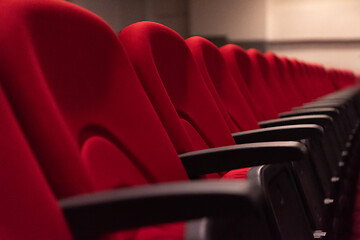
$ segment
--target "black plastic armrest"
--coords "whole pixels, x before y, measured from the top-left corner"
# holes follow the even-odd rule
[[[332,118],[336,118],[338,117],[340,112],[335,108],[320,108],[312,109],[314,108],[311,108],[307,109],[300,109],[292,111],[286,112],[281,113],[279,114],[281,118],[286,117],[297,116],[304,115],[323,114],[331,116]]]
[[[302,106],[292,108],[295,110],[300,109],[318,108],[328,107],[335,108],[339,110],[344,110],[346,107],[346,103],[339,103],[331,102],[333,103],[325,102],[311,102],[313,103],[309,103]]]
[[[309,139],[322,137],[324,133],[324,129],[320,126],[315,124],[300,124],[298,125],[291,125],[275,127],[271,127],[236,133],[232,134],[233,137],[236,143],[239,144],[255,142],[274,141],[296,141],[304,139]]]
[[[302,160],[307,152],[307,149],[305,145],[299,142],[291,141],[285,142],[269,142],[245,144],[235,145],[223,147],[208,149],[186,153],[179,156],[190,178],[196,178],[201,175],[242,168],[275,163],[295,161]]]
[[[263,128],[271,127],[288,125],[299,124],[315,124],[319,125],[323,127],[333,124],[333,118],[327,115],[317,114],[318,115],[313,115],[297,116],[282,118],[271,120],[270,120],[259,122],[260,127]]]
[[[343,90],[341,90],[331,93],[319,98],[319,100],[324,99],[343,99],[350,100],[354,97],[359,94],[359,89],[358,87],[352,88],[354,87],[351,87]]]
[[[248,181],[198,181],[164,184],[158,184],[149,186],[133,187],[130,188],[83,195],[61,200],[59,202],[69,226],[73,234],[75,239],[93,239],[99,235],[109,233],[118,230],[122,230],[157,224],[196,219],[203,217],[231,216],[235,217],[241,215],[246,218],[247,216],[259,218],[260,214],[258,211],[263,200],[258,186],[252,184]]]

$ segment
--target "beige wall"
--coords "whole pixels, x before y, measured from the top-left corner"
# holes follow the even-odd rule
[[[309,61],[321,63],[329,67],[339,67],[348,68],[360,73],[360,29],[357,23],[360,23],[360,0],[354,0],[267,0],[266,29],[267,40],[275,43],[269,45],[268,50],[273,51],[278,54],[295,57]]]
[[[227,36],[231,41],[252,40],[264,40],[265,36],[265,0],[191,0],[189,12],[190,14],[190,34],[194,35],[215,36],[220,35]]]
[[[360,0],[268,0],[266,19],[267,24],[266,29],[267,40],[288,40],[311,39],[360,39],[360,28],[356,26],[360,21]]]
[[[268,47],[268,50],[273,51],[277,54],[285,56],[298,58],[309,62],[313,62],[320,63],[327,67],[333,67],[350,69],[356,72],[356,73],[360,73],[360,43],[349,43],[345,44],[341,43],[296,43],[294,44],[278,44]]]
[[[317,39],[321,40],[326,39],[360,39],[360,28],[356,27],[360,20],[360,0],[190,0],[190,32],[193,36],[197,34],[204,35],[225,35],[234,40],[268,40],[272,41],[285,40],[310,40]]]

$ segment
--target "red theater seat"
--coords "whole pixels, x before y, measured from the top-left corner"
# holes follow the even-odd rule
[[[247,53],[238,46],[233,44],[229,44],[221,48],[221,52],[223,55],[234,77],[235,81],[237,81],[239,85],[242,85],[241,81],[245,82],[246,86],[254,99],[257,107],[266,118],[260,120],[267,120],[277,118],[278,116],[276,108],[272,101],[267,89],[262,78],[261,73],[258,67],[250,62],[251,60]]]
[[[357,127],[357,104],[355,104],[358,92],[355,90],[331,94],[335,89],[332,85],[323,67],[314,65],[308,67],[312,84],[309,84],[309,80],[302,81],[301,74],[301,69],[294,60],[292,61],[284,57],[278,58],[272,54],[267,54],[266,58],[273,71],[279,71],[280,81],[285,98],[292,100],[290,103],[292,107],[304,105],[291,112],[281,113],[281,125],[286,117],[301,116],[312,114],[325,114],[331,117],[331,122],[321,124],[325,129],[324,140],[328,142],[324,150],[331,167],[332,177],[341,176],[341,186],[335,188],[338,193],[335,198],[341,208],[347,205],[351,198],[349,194],[354,177],[356,174],[350,169],[357,169],[353,159],[356,159],[357,152],[350,142]],[[269,90],[273,89],[274,92],[269,91],[269,96],[273,92],[272,98],[279,97],[274,103],[279,103],[280,95],[274,93],[276,91],[276,86],[271,86],[271,82],[265,79],[269,76],[264,59],[258,51],[254,50],[245,51],[234,45],[228,45],[221,48],[222,53],[229,65],[237,69],[233,75],[235,77],[237,71],[248,77],[247,80],[243,78],[250,92],[254,95],[263,96],[260,85],[267,86],[262,90]],[[261,127],[278,126],[277,120],[259,122]],[[307,87],[313,88],[312,94],[307,94]],[[311,98],[319,100],[307,103]],[[242,58],[233,58],[237,53]],[[264,104],[264,101],[257,101],[259,105]],[[283,107],[277,104],[279,110]],[[314,123],[319,121],[312,119]],[[263,73],[261,78],[259,73]],[[335,222],[339,219],[335,217]],[[249,67],[250,62],[253,66]],[[308,124],[309,119],[305,120]]]
[[[226,104],[216,105],[217,101],[212,96],[218,83],[214,84],[213,88],[208,89],[206,83],[201,72],[197,67],[190,51],[183,39],[175,32],[168,28],[159,24],[148,22],[141,22],[129,26],[122,30],[119,35],[120,40],[125,46],[133,63],[137,73],[154,107],[165,125],[170,136],[175,144],[177,137],[173,130],[184,131],[191,138],[193,142],[206,143],[205,147],[222,146],[235,143],[230,134],[230,128],[225,126],[226,122],[224,119],[218,118],[224,116],[223,112],[232,111],[231,107]],[[249,172],[242,170],[228,172],[224,177],[240,177],[249,176]],[[229,103],[232,98],[237,98],[236,94],[228,95],[224,93],[214,97],[220,99],[228,97]],[[245,115],[243,121],[239,120],[235,125],[244,127],[246,121],[251,122]],[[169,116],[177,116],[181,120],[176,122],[168,121]],[[252,122],[251,126],[247,125],[247,129],[256,127],[256,122]],[[219,110],[219,108],[225,108],[224,111]],[[230,114],[230,118],[234,117]],[[178,151],[182,148],[178,147]]]
[[[247,118],[246,107],[243,112],[241,101],[243,101],[241,93],[237,87],[231,74],[218,48],[208,40],[200,37],[192,37],[186,40],[187,44],[191,50],[200,68],[203,75],[208,78],[209,82],[213,83],[223,102],[233,120],[241,122],[246,119],[249,121],[253,118]],[[312,210],[312,216],[316,216],[314,209],[321,209],[325,196],[333,196],[329,191],[330,181],[331,175],[328,169],[331,163],[329,158],[327,164],[326,159],[319,157],[323,151],[319,146],[321,145],[316,138],[308,136],[311,140],[309,142],[309,147],[311,151],[313,161],[310,165],[315,165],[316,174],[315,179],[320,178],[326,193],[324,195],[320,186],[316,187],[316,181],[312,185],[312,189],[317,189],[318,193],[310,193],[311,189],[306,189],[306,183],[303,183],[304,178],[311,179],[311,176],[303,176],[299,173],[299,181],[305,190],[305,195],[304,197]],[[289,132],[281,134],[268,134],[267,130],[273,130],[267,127],[266,129],[251,131],[252,134],[257,133],[257,138],[252,138],[251,141],[280,140],[296,140],[296,136],[300,140],[306,138],[298,132],[293,139]],[[316,118],[324,117],[320,115],[314,116],[298,119],[293,118],[283,119],[277,122],[278,126],[281,122],[284,124],[295,124],[292,128],[300,125],[296,125],[302,122],[311,123],[320,123]],[[233,135],[235,138],[236,142],[242,142],[243,138],[239,141],[239,136],[244,137],[249,132],[235,133]],[[318,221],[315,225],[315,229],[324,229]],[[312,198],[317,194],[323,197],[316,198]],[[311,170],[305,171],[308,173],[315,170]],[[294,166],[296,172],[299,170]],[[260,55],[259,52],[254,54]],[[268,135],[264,138],[265,133]],[[328,118],[325,115],[324,119]]]
[[[91,238],[118,230],[133,229],[106,236],[106,239],[184,239],[184,223],[135,229],[143,226],[205,217],[224,216],[233,220],[239,218],[232,213],[244,212],[245,221],[262,222],[261,211],[251,199],[254,188],[245,182],[229,183],[208,183],[161,185],[153,186],[154,183],[188,181],[188,174],[171,143],[140,83],[120,43],[111,28],[95,15],[70,3],[59,1],[1,1],[0,21],[4,23],[0,27],[0,82],[7,99],[0,94],[1,126],[1,175],[2,183],[0,187],[2,197],[0,209],[0,239],[54,239]],[[266,237],[266,231],[259,231],[260,236]],[[58,207],[61,206],[67,222]],[[59,205],[55,202],[55,197],[60,200]],[[149,185],[141,188],[134,186]],[[115,188],[124,190],[110,191]],[[229,228],[226,235],[231,235]],[[235,203],[235,207],[227,208]],[[239,206],[242,210],[234,210]],[[70,227],[72,235],[66,225]]]
[[[0,202],[0,238],[6,240],[35,239],[53,239],[57,237],[59,239],[70,240],[72,237],[68,228],[64,217],[57,203],[55,196],[49,187],[41,170],[35,158],[18,125],[15,117],[7,102],[1,89],[0,90],[0,109],[1,113],[0,122],[0,141],[1,145],[0,150],[0,156],[1,160],[0,165],[0,191],[1,195]]]

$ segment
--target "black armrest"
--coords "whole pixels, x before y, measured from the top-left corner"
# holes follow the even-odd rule
[[[291,125],[275,127],[271,127],[236,133],[232,134],[233,137],[236,143],[239,144],[255,142],[274,141],[299,141],[297,140],[316,138],[323,136],[325,130],[321,126],[314,124],[301,124],[297,125]]]
[[[340,98],[342,97],[337,98],[333,97],[335,98],[320,98],[313,102],[316,103],[321,103],[319,102],[324,103],[337,104],[341,104],[346,103],[344,102],[351,100],[346,98]],[[311,104],[312,102],[311,103],[307,103],[307,104]]]
[[[281,113],[279,114],[281,118],[286,117],[298,116],[303,115],[304,115],[323,114],[328,115],[335,119],[336,118],[338,117],[340,112],[335,108],[319,108],[313,109],[315,108],[311,108],[307,109],[300,109],[292,111],[286,112]]]
[[[344,110],[346,107],[343,103],[329,102],[313,102],[297,107],[292,108],[295,110],[300,109],[317,108],[321,108],[328,107],[335,108],[340,110]]]
[[[259,122],[260,127],[263,128],[271,127],[288,125],[301,124],[315,124],[319,125],[323,127],[333,124],[333,118],[327,115],[323,115],[317,114],[319,115],[314,115],[296,116],[265,121]]]
[[[286,142],[271,142],[257,143],[234,145],[191,152],[179,155],[190,178],[195,178],[204,174],[213,173],[254,166],[284,162],[295,161],[301,160],[307,152],[306,146],[299,142],[288,141]]]
[[[319,98],[320,99],[345,99],[349,100],[357,96],[358,95],[360,90],[358,86],[354,87],[352,87],[342,90],[337,91],[324,96]]]
[[[263,217],[260,212],[262,201],[261,192],[258,186],[250,183],[249,181],[195,181],[189,182],[153,185],[149,186],[133,187],[126,189],[114,190],[98,193],[94,193],[61,200],[59,202],[69,226],[73,234],[75,239],[91,239],[102,234],[109,233],[114,231],[140,227],[150,225],[195,219],[206,217],[230,216],[239,219],[240,216],[254,218],[259,218]]]

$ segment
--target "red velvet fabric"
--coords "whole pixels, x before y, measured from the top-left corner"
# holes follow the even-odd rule
[[[7,4],[7,14],[2,14],[2,21],[10,23],[2,26],[2,31],[9,34],[1,34],[1,81],[10,101],[55,192],[60,197],[74,194],[71,189],[77,193],[87,190],[93,185],[87,184],[90,172],[82,166],[92,162],[85,159],[81,160],[81,155],[89,141],[96,142],[101,138],[114,145],[123,153],[119,155],[120,161],[128,161],[139,168],[148,181],[153,182],[186,179],[186,174],[170,143],[166,134],[140,84],[126,55],[112,30],[99,18],[73,5],[56,1],[32,1],[31,7],[23,1],[19,4]],[[25,29],[14,31],[9,18]],[[119,172],[110,165],[104,171],[122,176]],[[32,9],[23,17],[20,9]],[[67,179],[62,178],[66,171]],[[102,142],[97,148],[106,144]],[[155,135],[157,141],[152,141]],[[21,72],[17,69],[21,65]],[[170,159],[175,159],[170,164]]]
[[[258,51],[253,49],[251,49],[247,52],[249,55],[253,55],[254,61],[259,66],[260,72],[268,89],[268,91],[278,112],[279,113],[291,110],[292,107],[290,103],[292,99],[288,100],[284,92],[286,89],[282,89],[280,77],[281,77],[280,73],[278,72],[279,68],[274,54],[269,53],[264,55]]]
[[[120,41],[124,44],[141,82],[159,116],[163,123],[179,154],[180,153],[203,149],[206,147],[217,147],[235,144],[230,131],[223,116],[210,92],[192,55],[183,38],[174,31],[160,24],[149,22],[139,22],[131,25],[125,28],[120,32],[119,37]],[[179,141],[185,134],[190,140],[191,144],[183,141]],[[168,120],[179,118],[173,122]]]
[[[119,38],[124,45],[128,53],[143,86],[169,134],[175,146],[180,145],[184,145],[184,141],[179,142],[177,139],[184,134],[184,129],[182,121],[189,123],[202,137],[205,143],[210,147],[216,147],[234,144],[230,131],[220,111],[210,93],[195,62],[191,53],[182,37],[172,30],[160,24],[149,22],[139,22],[131,25],[123,29],[120,33]],[[182,147],[176,147],[179,153],[183,153],[179,150],[191,151],[197,149],[195,145],[194,149]],[[179,121],[169,121],[169,116],[179,117]]]
[[[352,86],[356,84],[357,84],[356,78],[353,72],[344,70],[330,69],[328,69],[327,72],[329,79],[332,84],[333,87],[338,90]]]
[[[287,58],[285,57],[279,57],[280,61],[282,65],[283,73],[283,79],[282,77],[283,83],[283,87],[288,93],[291,98],[292,96],[294,106],[301,106],[304,102],[301,95],[301,90],[297,89],[294,82],[292,68],[291,70],[290,64]]]
[[[235,56],[233,53],[233,49],[235,49],[239,46],[232,44],[227,44],[219,49],[225,60],[229,69],[232,74],[233,78],[237,84],[244,98],[245,98],[257,121],[261,121],[266,119],[265,115],[262,113],[260,109],[255,102],[244,81],[242,73],[239,68],[235,65],[233,65],[229,64],[229,61],[236,61]]]
[[[284,67],[285,76],[285,80],[288,82],[287,85],[294,97],[296,101],[295,103],[300,106],[308,101],[306,95],[306,91],[303,87],[303,85],[298,81],[301,81],[297,78],[299,77],[298,72],[296,72],[292,63],[289,59],[285,57],[281,57],[280,60],[281,60]]]
[[[264,55],[268,68],[267,73],[268,71],[268,77],[264,80],[269,79],[267,80],[268,84],[272,87],[269,89],[275,93],[278,98],[278,101],[284,101],[287,103],[281,103],[286,105],[284,105],[278,109],[279,112],[283,112],[287,110],[283,110],[286,109],[291,110],[291,108],[295,107],[296,103],[289,92],[284,88],[285,83],[284,82],[284,75],[283,68],[282,64],[280,60],[275,54],[271,52],[268,52],[264,54]]]
[[[212,94],[215,98],[219,99],[219,106],[231,119],[236,124],[236,129],[232,130],[233,133],[241,131],[259,128],[257,121],[253,113],[242,94],[231,74],[225,61],[218,48],[211,42],[201,37],[191,37],[186,40],[186,42],[191,51]]]
[[[0,2],[0,22],[5,23],[0,25],[0,81],[25,135],[55,195],[59,198],[100,190],[151,183],[184,180],[188,178],[181,162],[138,79],[128,58],[112,29],[97,16],[65,1],[23,1],[15,0]],[[117,234],[116,239],[128,239],[142,235],[141,239],[151,236],[163,237],[167,234],[173,235],[175,239],[183,239],[183,225],[172,225],[174,229],[157,227],[147,228],[139,232],[132,231],[122,234]],[[19,225],[17,229],[26,231],[25,226]]]
[[[264,120],[274,119],[278,117],[276,109],[269,94],[263,79],[260,72],[259,66],[253,62],[254,60],[240,47],[236,45],[230,44],[232,45],[227,45],[221,48],[221,51],[232,73],[235,80],[237,81],[246,99],[254,99],[247,101],[252,109],[252,100],[256,106],[254,109],[258,109],[258,111],[262,114],[263,118],[257,120],[261,121]],[[247,90],[243,91],[246,87],[250,94],[247,94],[246,91]]]
[[[71,235],[54,196],[47,183],[34,156],[19,127],[13,113],[8,104],[1,89],[0,90],[0,110],[1,114],[0,121],[0,191],[1,195],[0,200],[0,239],[5,240],[42,239],[59,239],[68,240],[72,239]]]
[[[316,89],[315,89],[311,80],[311,76],[309,75],[308,68],[307,64],[301,61],[296,60],[296,65],[301,74],[301,81],[303,84],[305,89],[308,94],[308,102],[315,100],[317,97]],[[293,61],[295,61],[294,59]]]

